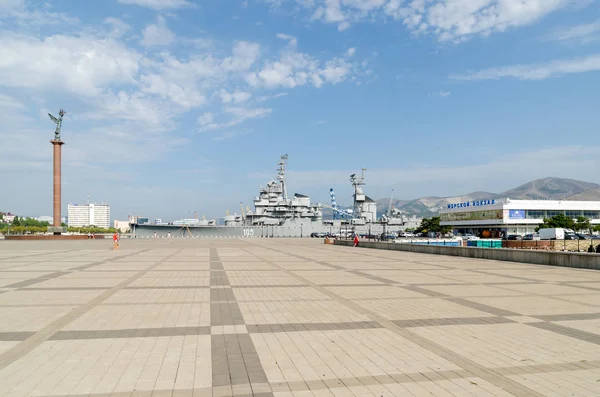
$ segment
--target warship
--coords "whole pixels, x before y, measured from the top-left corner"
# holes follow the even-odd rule
[[[211,220],[194,218],[165,223],[160,218],[151,223],[148,218],[133,217],[130,222],[133,236],[142,238],[167,237],[301,237],[333,235],[344,236],[354,233],[360,234],[379,235],[383,233],[395,233],[403,229],[402,214],[388,210],[388,215],[377,220],[377,203],[365,195],[362,187],[365,183],[364,168],[360,177],[354,174],[349,177],[354,189],[354,204],[352,210],[345,210],[318,203],[312,203],[310,197],[299,193],[289,197],[285,174],[288,156],[283,154],[278,162],[277,177],[259,189],[259,195],[253,199],[254,209],[245,211],[241,202],[241,214],[226,214],[221,224],[217,219]],[[339,214],[338,219],[323,219],[323,207],[328,208]]]

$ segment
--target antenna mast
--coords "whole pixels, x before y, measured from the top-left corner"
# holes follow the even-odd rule
[[[355,173],[350,176],[350,180],[354,188],[353,217],[356,218],[358,213],[358,217],[361,217],[361,212],[358,207],[359,207],[359,202],[363,203],[365,199],[363,190],[360,186],[365,185],[365,171],[368,169],[361,167],[362,172],[361,177],[357,177]]]
[[[286,154],[280,157],[278,173],[278,178],[281,184],[282,189],[284,197],[284,201],[288,199],[287,188],[285,182],[285,169],[286,163],[288,159],[288,155]]]

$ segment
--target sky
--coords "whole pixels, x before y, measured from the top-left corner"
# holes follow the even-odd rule
[[[600,183],[600,0],[244,0],[0,0],[0,210],[28,216],[52,215],[52,140],[55,126],[48,116],[63,108],[63,215],[69,203],[109,203],[113,219],[127,219],[128,214],[173,220],[197,214],[212,218],[240,211],[240,203],[250,206],[259,189],[275,176],[279,156],[288,154],[288,192],[308,194],[315,201],[329,204],[329,189],[334,187],[339,205],[352,203],[349,175],[366,167],[366,193],[375,199],[389,196],[392,188],[397,199],[466,194],[473,191],[501,192],[537,178],[562,177]]]

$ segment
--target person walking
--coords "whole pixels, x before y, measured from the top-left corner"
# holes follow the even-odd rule
[[[353,242],[354,240],[354,247],[357,247],[359,243],[358,235],[355,234],[354,238]]]
[[[119,237],[117,232],[116,231],[113,235],[113,244],[114,242],[113,250],[118,250],[119,248]]]

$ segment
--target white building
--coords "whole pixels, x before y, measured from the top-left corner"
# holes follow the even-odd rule
[[[113,227],[114,225],[114,228],[119,230],[120,232],[125,233],[129,232],[131,229],[129,222],[130,221],[124,221],[114,220]]]
[[[490,236],[497,237],[504,235],[516,234],[523,235],[534,232],[536,227],[542,223],[544,218],[549,218],[561,214],[574,219],[580,216],[588,218],[594,226],[600,224],[600,201],[537,200],[514,200],[508,199],[492,200],[482,200],[451,204],[440,212],[440,225],[454,226],[456,233],[472,233],[476,235],[486,237]]]
[[[84,205],[70,204],[68,206],[68,227],[79,227],[94,226],[107,229],[111,227],[110,218],[110,206],[107,204],[88,204]]]

